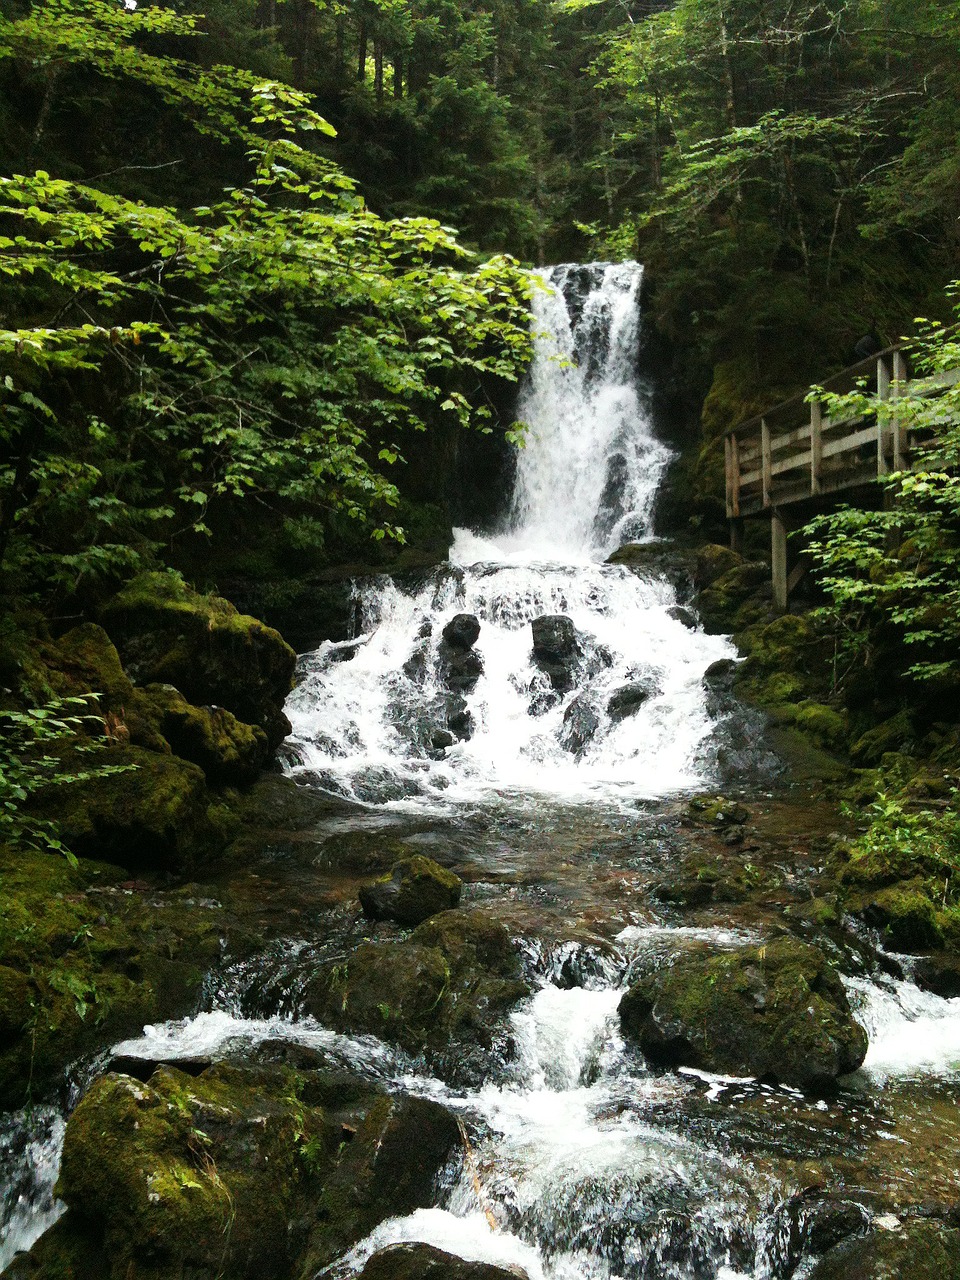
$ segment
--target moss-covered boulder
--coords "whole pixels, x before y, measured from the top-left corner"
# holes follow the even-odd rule
[[[935,1221],[904,1222],[897,1230],[876,1230],[864,1238],[847,1240],[831,1249],[805,1274],[809,1280],[960,1280],[960,1231]]]
[[[142,695],[152,706],[161,733],[176,755],[199,766],[211,784],[244,787],[253,784],[268,762],[270,749],[266,733],[258,726],[243,723],[223,707],[194,707],[174,686],[152,684],[145,688]]]
[[[705,630],[714,634],[739,633],[751,626],[770,617],[772,606],[769,567],[762,562],[743,562],[732,567],[698,593],[694,602]]]
[[[372,919],[391,919],[404,926],[414,927],[439,912],[455,908],[459,902],[463,883],[456,875],[425,856],[415,855],[395,863],[389,875],[361,888],[359,892],[360,902],[365,914]]]
[[[244,1070],[220,1064],[195,1079],[169,1067],[158,1070],[147,1085],[126,1076],[108,1075],[96,1083],[77,1107],[67,1127],[58,1192],[73,1214],[101,1231],[107,1275],[180,1275],[187,1269],[236,1277],[287,1275],[303,1241],[303,1218],[321,1187],[318,1172],[335,1153],[341,1135],[319,1109],[306,1107],[298,1099],[294,1074],[280,1070]]]
[[[65,1067],[82,1054],[140,1030],[145,1023],[183,1015],[195,1007],[203,975],[219,959],[223,936],[232,934],[232,920],[216,902],[195,906],[195,887],[152,896],[126,886],[125,872],[111,865],[81,859],[75,868],[58,855],[31,850],[19,851],[0,847],[0,1098],[0,1108],[20,1107],[30,1095],[41,1098],[59,1079]]]
[[[685,1065],[707,1070],[763,1078],[809,1090],[820,1090],[859,1066],[866,1054],[867,1035],[852,1017],[842,983],[819,949],[786,937],[760,947],[745,947],[711,957],[685,956],[666,969],[641,979],[622,999],[619,1009],[621,1026],[654,1064],[669,1067]]]
[[[693,578],[696,591],[702,591],[710,586],[730,570],[741,567],[745,562],[743,557],[729,547],[718,544],[705,544],[697,549]]]
[[[68,1123],[58,1191],[70,1210],[56,1232],[32,1251],[33,1275],[121,1280],[133,1276],[172,1280],[186,1276],[277,1277],[312,1275],[386,1219],[434,1203],[439,1174],[463,1146],[458,1122],[445,1108],[426,1099],[387,1097],[351,1081],[299,1073],[285,1067],[216,1064],[196,1077],[162,1066],[146,1082],[112,1073],[95,1082]],[[88,1271],[92,1243],[100,1247],[100,1271]]]
[[[520,976],[518,961],[506,930],[481,912],[447,911],[426,921],[404,942],[366,943],[345,959],[325,965],[310,977],[303,992],[305,1009],[333,1028],[354,1033],[371,1033],[416,1053],[425,1053],[434,1069],[471,1081],[480,1078],[486,1055],[502,1038],[504,1016],[530,989]]]
[[[489,1263],[466,1260],[429,1245],[421,1243],[406,1243],[396,1245],[373,1254],[359,1274],[360,1280],[526,1280],[525,1274],[514,1268],[507,1270]]]
[[[291,686],[296,656],[278,633],[252,617],[240,614],[233,605],[220,597],[199,595],[173,575],[158,573],[141,574],[103,608],[100,621],[116,645],[128,673],[138,684],[173,684],[194,706],[221,705],[246,724],[256,725],[264,730],[272,748],[290,731],[281,707]]]
[[[30,806],[41,819],[55,820],[61,837],[76,854],[111,862],[132,869],[182,870],[216,855],[224,846],[228,833],[223,814],[215,807],[200,767],[185,760],[132,746],[113,744],[94,758],[71,749],[61,754],[64,773],[76,775],[106,766],[123,771],[94,776],[64,785],[48,785],[38,792]]]

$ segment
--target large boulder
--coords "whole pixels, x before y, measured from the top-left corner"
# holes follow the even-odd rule
[[[450,645],[445,641],[441,641],[438,652],[441,682],[452,695],[471,693],[484,670],[483,659],[478,651]]]
[[[435,1070],[471,1084],[481,1080],[487,1052],[504,1042],[504,1017],[513,1005],[529,993],[506,929],[483,913],[457,910],[440,913],[419,926],[405,942],[366,943],[345,959],[324,964],[307,979],[303,992],[304,1009],[326,1024],[345,1032],[374,1034],[415,1053],[424,1052]]]
[[[582,639],[572,619],[564,615],[543,615],[532,620],[533,653],[534,663],[547,675],[556,693],[565,693],[573,686],[575,674],[582,662],[584,654]]]
[[[362,886],[359,892],[360,902],[365,914],[371,919],[391,919],[407,927],[414,927],[437,913],[456,907],[460,899],[462,882],[456,875],[425,856],[417,854],[397,862],[388,875],[369,885]]]
[[[93,1084],[67,1126],[58,1192],[69,1208],[55,1232],[40,1240],[20,1274],[122,1280],[134,1275],[167,1280],[188,1275],[274,1280],[295,1275],[311,1275],[364,1237],[383,1219],[412,1212],[435,1202],[438,1176],[463,1146],[457,1119],[437,1103],[423,1099],[386,1096],[350,1076],[312,1071],[302,1074],[285,1066],[217,1064],[194,1076],[163,1065],[146,1081],[111,1073]]]
[[[242,722],[263,728],[272,749],[290,730],[281,708],[291,687],[296,656],[278,633],[252,617],[240,614],[233,605],[220,597],[200,595],[170,573],[142,573],[102,608],[100,621],[117,647],[128,675],[138,684],[173,684],[192,704],[223,706]]]
[[[853,1019],[840,978],[817,948],[785,937],[759,947],[744,947],[717,955],[680,957],[673,965],[641,979],[624,996],[618,1009],[623,1033],[637,1041],[649,1060],[659,1066],[685,1066],[737,1075],[749,1075],[808,1090],[821,1090],[862,1063],[867,1049],[867,1034]]]
[[[745,564],[742,556],[728,547],[718,544],[704,544],[697,551],[693,575],[695,590],[701,591],[710,586],[718,579],[730,570]]]
[[[442,638],[449,645],[454,648],[466,650],[471,649],[479,637],[481,625],[477,617],[472,614],[462,613],[454,616],[444,627],[442,631]]]
[[[512,1267],[508,1270],[486,1262],[469,1261],[424,1243],[404,1243],[389,1247],[372,1255],[359,1275],[359,1280],[526,1280],[526,1274]]]

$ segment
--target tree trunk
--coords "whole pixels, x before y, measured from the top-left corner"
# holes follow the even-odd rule
[[[376,99],[378,106],[382,106],[383,100],[383,81],[384,59],[382,37],[376,36],[374,42],[374,86]]]
[[[366,70],[368,39],[368,32],[365,17],[361,16],[360,20],[358,36],[358,54],[357,73],[356,78],[358,82],[364,82],[366,78]]]

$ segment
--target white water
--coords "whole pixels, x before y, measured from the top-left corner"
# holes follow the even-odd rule
[[[512,803],[535,804],[538,798],[615,803],[703,787],[711,768],[704,746],[713,728],[701,680],[707,665],[736,653],[727,640],[690,629],[669,613],[678,604],[674,589],[664,578],[602,563],[608,554],[626,540],[650,541],[655,495],[670,453],[652,434],[648,405],[635,375],[639,325],[640,266],[629,264],[553,268],[536,300],[535,331],[542,332],[519,411],[530,431],[517,460],[517,478],[509,517],[500,532],[486,537],[459,529],[450,555],[451,567],[415,589],[384,580],[356,588],[365,632],[352,658],[342,661],[347,646],[326,644],[302,661],[302,679],[288,702],[296,773],[361,802],[441,809],[509,796]],[[477,648],[484,671],[464,702],[474,726],[470,738],[437,749],[431,735],[445,728],[449,709],[439,649],[442,628],[456,613],[473,613],[482,623]],[[573,688],[557,698],[533,658],[531,621],[540,615],[569,616],[579,632],[583,653]],[[597,729],[578,755],[565,744],[564,716],[575,700],[597,719]],[[613,692],[640,681],[654,692],[639,710],[615,723],[606,709]]]

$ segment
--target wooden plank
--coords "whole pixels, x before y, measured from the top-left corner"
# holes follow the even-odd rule
[[[766,420],[762,420],[761,425],[762,473],[763,505],[766,507],[770,505],[771,470],[771,433]]]
[[[810,489],[812,496],[820,493],[820,474],[822,466],[822,410],[819,400],[812,400],[810,408]]]
[[[806,560],[801,559],[790,573],[787,579],[787,589],[788,597],[795,589],[807,572],[808,566]]]

